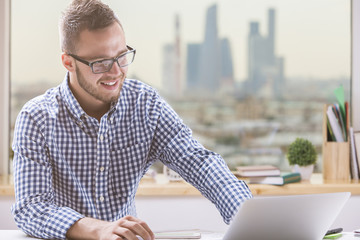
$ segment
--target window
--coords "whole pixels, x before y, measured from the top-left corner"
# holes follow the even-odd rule
[[[351,1],[337,0],[298,1],[270,0],[238,1],[234,0],[222,1],[203,0],[199,1],[172,1],[160,0],[155,2],[107,0],[108,4],[115,10],[124,26],[128,44],[137,48],[136,60],[129,70],[129,77],[137,78],[157,88],[190,127],[198,140],[208,148],[221,154],[230,166],[268,163],[276,165],[286,171],[289,167],[286,160],[286,147],[297,137],[305,137],[314,143],[321,159],[322,129],[322,110],[323,104],[335,101],[333,90],[342,83],[346,91],[346,95],[350,101],[351,49]],[[23,104],[31,98],[58,84],[63,80],[65,73],[60,61],[60,51],[57,26],[61,10],[65,8],[69,1],[21,0],[11,0],[11,133],[17,115]],[[316,169],[321,172],[321,160]]]

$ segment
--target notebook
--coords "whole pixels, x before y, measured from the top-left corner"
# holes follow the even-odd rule
[[[222,240],[301,240],[321,240],[330,227],[350,196],[350,192],[342,192],[340,193],[331,193],[302,195],[271,197],[258,197],[245,201],[234,218]]]

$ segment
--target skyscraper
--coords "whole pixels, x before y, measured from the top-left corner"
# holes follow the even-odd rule
[[[260,35],[259,28],[259,22],[250,22],[250,30],[248,38],[248,77],[250,84],[251,89],[249,89],[252,94],[257,94],[258,91],[265,82],[265,75],[264,71],[268,61],[269,55],[267,54],[267,50],[268,46],[267,39]]]
[[[217,89],[219,88],[221,75],[221,62],[220,43],[218,35],[217,14],[217,6],[216,4],[209,7],[207,11],[206,18],[205,34],[203,43],[201,49],[200,63],[199,82],[202,87],[205,94],[212,94],[216,93]]]
[[[175,71],[176,64],[175,45],[172,43],[167,43],[163,48],[163,55],[162,76],[162,81],[163,89],[165,94],[170,96],[173,95],[176,90],[176,75],[175,77],[176,69]]]
[[[166,44],[163,48],[163,74],[162,79],[164,91],[166,95],[174,97],[180,97],[182,94],[182,82],[181,59],[181,51],[180,47],[181,43],[180,28],[180,19],[177,14],[175,17],[175,34],[173,43]]]
[[[186,78],[187,85],[186,83],[187,93],[193,95],[201,88],[199,81],[200,82],[199,78],[200,60],[201,48],[201,44],[197,43],[187,44],[187,56],[186,67],[187,71]]]
[[[207,9],[204,39],[202,43],[196,43],[188,44],[187,49],[187,61],[186,66],[187,72],[186,76],[187,80],[187,94],[197,97],[213,97],[224,91],[229,92],[228,89],[234,90],[234,76],[232,54],[229,39],[226,38],[220,39],[218,34],[217,15],[217,5],[212,5]]]
[[[228,38],[225,38],[221,39],[221,61],[220,59],[221,65],[220,67],[221,71],[221,83],[220,81],[221,88],[233,88],[234,84],[234,73],[233,68],[232,53],[230,45],[230,42]]]
[[[259,31],[259,22],[250,22],[250,29],[248,37],[248,84],[250,92],[253,95],[258,96],[264,86],[272,86],[272,97],[277,98],[282,98],[282,91],[284,83],[284,59],[276,56],[275,45],[275,15],[276,13],[274,9],[268,9],[268,32],[267,36],[262,36]]]

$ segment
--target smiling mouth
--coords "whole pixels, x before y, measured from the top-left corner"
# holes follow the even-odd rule
[[[112,82],[102,82],[100,83],[108,86],[112,86],[116,84],[116,81]]]

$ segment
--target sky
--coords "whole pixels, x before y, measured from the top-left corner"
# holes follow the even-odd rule
[[[134,62],[129,70],[129,74],[135,75],[141,80],[152,84],[161,88],[162,76],[162,49],[164,45],[174,41],[174,20],[177,13],[180,18],[182,56],[186,55],[186,43],[199,43],[203,41],[206,11],[209,6],[217,3],[218,9],[218,26],[220,38],[229,37],[233,56],[235,79],[242,82],[247,76],[247,39],[250,21],[259,21],[261,35],[267,35],[267,10],[273,7],[276,11],[276,54],[285,58],[285,76],[292,78],[298,77],[323,79],[334,78],[344,76],[349,77],[350,71],[351,34],[350,29],[350,0],[208,0],[133,0],[129,1],[117,0],[104,0],[116,13],[119,17],[125,30],[128,45],[137,49],[137,54]],[[58,27],[58,19],[70,0],[12,0],[11,25],[11,78],[17,83],[43,81],[51,81],[59,84],[63,79],[65,70],[61,63]]]

